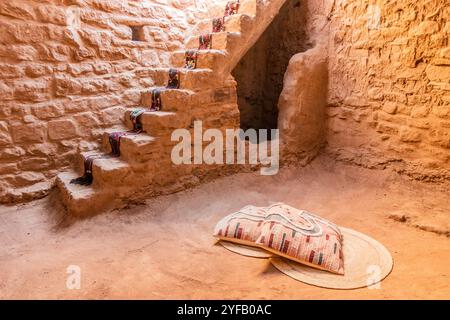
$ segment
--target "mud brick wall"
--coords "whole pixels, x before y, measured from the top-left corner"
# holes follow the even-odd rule
[[[329,151],[340,159],[370,167],[382,167],[391,166],[418,179],[435,180],[450,179],[450,2],[446,0],[415,0],[397,1],[393,0],[365,1],[336,0],[331,2],[333,8],[329,16],[329,86],[328,129],[327,139]]]
[[[182,48],[185,38],[198,21],[222,12],[225,1],[147,0],[143,1],[103,0],[18,0],[14,1],[0,1],[0,202],[9,202],[32,196],[49,188],[55,175],[62,169],[72,166],[73,157],[79,149],[90,149],[97,142],[102,128],[121,123],[125,108],[139,104],[139,90],[153,85],[152,79],[142,76],[140,70],[152,67],[168,67],[169,52]]]

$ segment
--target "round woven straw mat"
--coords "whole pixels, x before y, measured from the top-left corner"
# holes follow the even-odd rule
[[[389,275],[393,267],[393,260],[391,255],[387,249],[379,242],[359,232],[345,228],[340,228],[343,235],[344,275],[339,275],[328,272],[315,269],[287,259],[275,256],[270,259],[271,262],[278,270],[292,278],[305,283],[319,287],[335,289],[355,289],[365,287],[375,286]]]
[[[273,256],[273,254],[269,252],[257,247],[253,247],[226,241],[220,241],[219,243],[228,250],[241,255],[249,257],[260,258],[269,258]]]

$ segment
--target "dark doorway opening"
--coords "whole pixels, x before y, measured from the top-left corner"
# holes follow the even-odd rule
[[[305,27],[306,23],[306,5],[298,0],[288,0],[284,5],[277,16],[253,47],[247,53],[235,68],[232,73],[237,82],[237,89],[241,128],[245,130],[250,129],[276,129],[278,117],[278,100],[283,88],[283,80],[290,58],[297,53],[305,51],[310,47],[307,43]]]

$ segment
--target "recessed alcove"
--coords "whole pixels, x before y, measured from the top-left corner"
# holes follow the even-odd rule
[[[278,100],[283,88],[283,78],[291,57],[297,53],[307,50],[310,46],[308,45],[305,27],[306,23],[306,4],[297,0],[290,0],[285,3],[277,16],[256,43],[246,54],[232,72],[237,82],[238,103],[240,112],[241,129],[277,129],[278,109]]]

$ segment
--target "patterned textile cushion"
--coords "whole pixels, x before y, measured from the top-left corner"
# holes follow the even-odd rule
[[[285,204],[279,203],[266,208],[265,211],[265,220],[260,231],[260,235],[256,241],[256,244],[273,253],[306,265],[338,274],[344,274],[342,248],[342,234],[337,226],[326,220],[311,213],[301,210],[296,209]]]
[[[344,274],[344,269],[342,249],[342,235],[338,227],[330,222],[309,212],[291,207],[282,203],[278,203],[265,208],[252,206],[248,206],[222,219],[215,227],[214,236],[222,240],[259,247],[291,260],[316,268],[339,274]]]
[[[251,246],[256,246],[256,241],[259,237],[261,233],[261,228],[265,220],[265,212],[263,208],[252,206],[247,206],[236,212],[225,217],[217,223],[214,232],[214,236],[222,240],[243,244]]]

